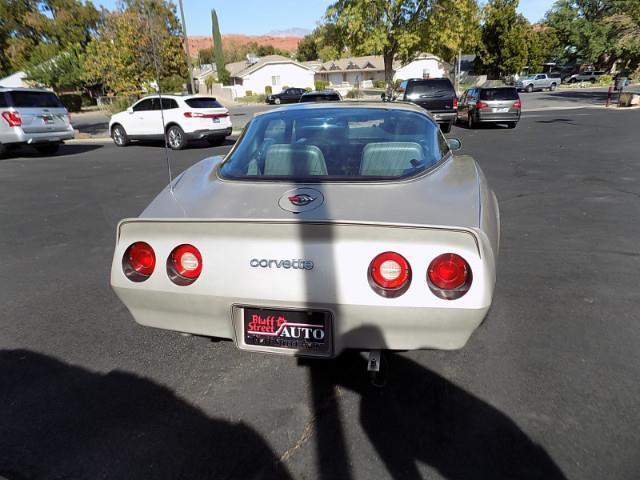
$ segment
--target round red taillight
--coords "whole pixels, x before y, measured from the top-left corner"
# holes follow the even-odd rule
[[[187,285],[193,283],[200,275],[202,271],[202,257],[198,249],[192,245],[184,244],[175,248],[169,256],[167,263],[167,268],[168,274],[172,281],[179,285]]]
[[[406,291],[409,286],[411,279],[411,269],[407,260],[400,254],[393,252],[384,252],[373,259],[369,267],[369,282],[376,293],[386,297],[395,297],[400,295]]]
[[[138,282],[146,280],[154,271],[156,260],[153,248],[145,242],[137,242],[130,245],[123,256],[123,270],[125,274],[130,280]]]
[[[456,254],[448,253],[437,257],[429,264],[427,275],[427,280],[430,288],[438,297],[449,299],[454,299],[459,298],[467,292],[471,284],[472,278],[472,273],[469,264],[460,256]]]

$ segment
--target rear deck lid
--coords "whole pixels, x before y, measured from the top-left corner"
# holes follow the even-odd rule
[[[61,131],[66,131],[69,127],[68,112],[59,99],[53,92],[39,91],[16,90],[8,92],[9,101],[9,105],[15,109],[19,114],[21,119],[21,127],[25,133],[43,133]]]

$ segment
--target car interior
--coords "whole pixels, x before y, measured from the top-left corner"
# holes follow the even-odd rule
[[[239,148],[223,166],[223,174],[232,177],[283,177],[294,178],[323,176],[338,179],[361,177],[393,178],[410,176],[434,165],[447,153],[448,147],[437,126],[422,115],[397,114],[374,117],[323,116],[293,119],[277,118],[262,121],[247,133],[254,133],[253,138],[241,143],[245,148]]]

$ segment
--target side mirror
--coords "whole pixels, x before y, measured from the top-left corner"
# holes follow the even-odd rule
[[[130,107],[126,109],[127,113],[132,114],[134,113],[133,109],[134,108]]]
[[[453,137],[454,138],[447,138],[447,144],[450,150],[452,151],[456,151],[460,149],[462,145],[461,141],[457,138]]]

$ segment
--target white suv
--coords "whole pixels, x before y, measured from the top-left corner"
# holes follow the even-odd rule
[[[166,133],[168,146],[175,150],[183,149],[191,139],[206,139],[212,145],[220,145],[231,134],[232,126],[228,110],[221,105],[215,98],[203,96],[155,95],[143,98],[125,111],[112,115],[108,128],[116,146],[127,146],[131,140],[162,140]],[[161,119],[164,114],[164,125]],[[160,107],[162,102],[162,113]]]
[[[31,145],[42,154],[54,154],[63,140],[74,139],[74,130],[70,123],[68,112],[59,99],[54,93],[46,90],[19,88],[0,87],[0,156],[6,149],[24,145]]]

